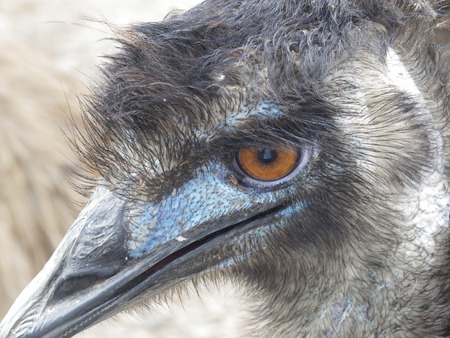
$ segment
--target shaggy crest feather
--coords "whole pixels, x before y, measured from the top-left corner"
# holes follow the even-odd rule
[[[317,114],[327,114],[324,105],[330,105],[321,87],[326,75],[342,61],[364,49],[382,61],[386,55],[389,39],[407,19],[414,23],[414,32],[404,32],[407,38],[417,39],[417,29],[429,34],[434,24],[435,14],[428,2],[401,2],[399,7],[388,1],[353,1],[334,3],[330,1],[299,2],[245,1],[210,1],[180,15],[175,15],[161,23],[138,25],[118,32],[118,40],[122,45],[122,51],[111,58],[111,63],[103,70],[105,78],[87,108],[92,124],[91,139],[87,141],[86,162],[104,177],[111,178],[120,173],[136,172],[148,177],[170,171],[203,145],[204,131],[215,127],[231,111],[238,111],[245,105],[268,97],[282,107],[287,106],[286,112],[313,110],[316,118],[311,123],[325,124],[314,133],[329,134],[330,125],[325,117],[318,119]],[[291,115],[291,121],[309,128],[308,114]],[[117,177],[116,181],[124,181],[131,177]]]

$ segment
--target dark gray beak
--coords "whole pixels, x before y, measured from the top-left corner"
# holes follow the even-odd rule
[[[208,177],[221,177],[215,173],[194,180],[158,203],[142,203],[137,207],[101,185],[97,188],[88,204],[70,229],[53,255],[43,269],[21,294],[0,325],[0,337],[68,337],[130,306],[164,291],[183,281],[208,269],[226,266],[232,260],[241,259],[246,252],[237,250],[225,257],[216,253],[219,248],[239,239],[239,235],[261,226],[273,224],[276,219],[282,218],[287,209],[273,204],[277,200],[273,194],[260,194],[258,198],[231,186],[224,180],[211,181]],[[212,197],[212,190],[224,192],[220,197]]]
[[[138,270],[143,262],[129,261],[124,245],[126,236],[124,227],[126,210],[125,202],[103,187],[98,187],[90,202],[79,216],[51,258],[42,270],[21,294],[2,322],[0,337],[54,337],[71,336],[91,323],[98,321],[105,313],[110,312],[112,303],[119,305],[115,313],[128,303],[122,296],[124,287],[133,283],[133,279],[138,278]],[[140,292],[136,290],[130,298],[134,297]],[[147,260],[150,265],[153,260]]]

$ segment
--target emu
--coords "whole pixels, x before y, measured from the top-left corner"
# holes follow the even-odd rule
[[[85,105],[87,136],[79,138],[79,150],[86,164],[100,177],[90,200],[42,271],[26,288],[1,323],[0,337],[67,337],[125,309],[151,300],[191,281],[229,279],[243,287],[260,306],[254,329],[267,336],[356,336],[450,336],[450,278],[448,163],[448,64],[444,47],[435,43],[435,29],[446,25],[445,16],[450,4],[445,1],[208,0],[193,9],[170,16],[164,22],[136,25],[118,31],[117,38],[122,47],[103,68],[103,79]]]

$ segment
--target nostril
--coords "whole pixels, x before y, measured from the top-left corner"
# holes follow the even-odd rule
[[[105,281],[113,276],[117,273],[118,269],[116,268],[103,268],[95,271],[91,271],[82,275],[78,275],[68,276],[62,280],[56,288],[54,293],[52,299],[57,301],[58,300],[70,297],[75,294],[79,296],[80,294]]]

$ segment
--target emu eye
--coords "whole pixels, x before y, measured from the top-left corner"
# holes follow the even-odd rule
[[[303,154],[296,148],[292,146],[287,146],[283,147],[263,148],[242,148],[237,155],[236,161],[242,171],[251,178],[260,181],[277,181],[287,176],[295,170],[299,165],[303,156]]]

